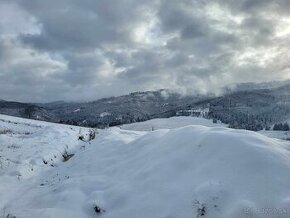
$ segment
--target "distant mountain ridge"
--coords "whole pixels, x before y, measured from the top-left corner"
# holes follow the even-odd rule
[[[0,100],[0,113],[3,114],[19,117],[33,119],[48,121],[53,122],[57,122],[60,120],[53,114],[52,114],[44,108],[38,106],[34,104],[28,103],[24,103],[9,101]]]
[[[143,92],[137,92],[117,97],[105,98],[90,102],[80,103],[75,102],[71,103],[60,101],[48,103],[34,104],[4,101],[0,101],[0,113],[14,116],[77,125],[103,128],[103,127],[143,121],[155,118],[165,118],[177,115],[197,115],[203,111],[207,112],[202,115],[209,118],[218,119],[234,128],[238,128],[254,130],[259,130],[264,128],[268,128],[273,124],[290,118],[290,83],[284,82],[272,82],[269,88],[264,88],[267,83],[257,84],[242,84],[226,94],[218,97],[210,95],[196,95],[186,96],[166,90],[151,91]]]
[[[260,130],[264,128],[270,128],[274,123],[278,122],[282,122],[290,118],[290,84],[279,87],[270,89],[258,89],[247,91],[239,91],[235,92],[219,97],[202,101],[197,103],[197,106],[201,107],[205,105],[210,105],[209,112],[209,117],[220,120],[225,123],[229,124],[233,128],[237,128],[253,130]]]
[[[141,121],[159,117],[170,117],[175,115],[177,108],[183,108],[194,103],[207,98],[204,96],[183,96],[177,93],[173,93],[167,90],[160,90],[158,91],[136,92],[131,94],[117,97],[104,98],[96,101],[84,103],[59,103],[39,104],[46,110],[60,118],[60,122],[79,125],[95,126],[99,127],[110,126]]]
[[[233,91],[246,91],[262,89],[272,89],[277,88],[288,85],[290,84],[290,80],[285,80],[281,81],[274,81],[258,83],[251,82],[247,83],[241,83],[236,85],[233,89]]]

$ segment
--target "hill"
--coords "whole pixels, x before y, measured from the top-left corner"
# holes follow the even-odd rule
[[[173,128],[177,121],[168,120],[167,125],[174,129],[162,129],[154,131],[143,131],[125,130],[115,127],[99,131],[95,139],[89,143],[76,140],[79,132],[87,133],[88,129],[56,124],[21,119],[1,115],[0,126],[2,132],[0,136],[1,145],[0,192],[0,212],[5,217],[41,217],[45,218],[58,217],[83,218],[91,217],[126,218],[131,217],[146,218],[150,217],[215,218],[251,217],[260,218],[288,218],[290,214],[290,173],[290,142],[273,139],[250,131],[229,129],[224,127],[208,127],[197,125]],[[75,155],[65,162],[61,156],[65,151]]]
[[[290,119],[290,84],[276,87],[279,83],[275,83],[265,90],[265,83],[254,88],[253,84],[247,84],[248,90],[244,90],[240,87],[233,91],[228,91],[223,95],[218,97],[211,95],[190,95],[186,96],[166,90],[130,93],[132,94],[116,97],[106,98],[91,102],[76,103],[56,102],[40,104],[28,104],[24,103],[0,101],[0,113],[10,115],[22,117],[62,123],[82,126],[103,128],[110,126],[115,126],[149,120],[156,118],[166,118],[176,116],[194,116],[203,117],[215,120],[219,120],[233,128],[253,130],[256,131],[264,129],[270,129],[275,123],[284,122]]]
[[[8,101],[0,100],[0,114],[5,114],[7,115],[19,117],[32,119],[41,120],[53,122],[58,122],[59,120],[55,115],[49,112],[42,107],[29,103],[24,103]]]

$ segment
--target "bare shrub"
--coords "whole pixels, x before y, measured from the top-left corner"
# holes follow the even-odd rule
[[[5,130],[0,130],[0,134],[13,134],[13,131],[10,129],[3,129]]]

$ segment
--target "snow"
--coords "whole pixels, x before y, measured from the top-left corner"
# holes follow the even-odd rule
[[[79,112],[82,111],[80,110],[82,109],[77,109],[72,112],[76,112],[74,113]]]
[[[264,135],[272,138],[275,138],[283,140],[289,140],[290,142],[290,131],[277,131],[267,130],[263,130],[258,132]]]
[[[189,124],[185,118],[160,119],[152,121],[158,131],[140,131],[120,129],[116,127],[98,131],[97,138],[89,143],[78,141],[79,127],[75,127],[9,117],[0,115],[0,129],[11,129],[15,134],[0,134],[1,158],[15,158],[18,163],[0,168],[0,214],[24,218],[39,217],[57,217],[80,218],[86,217],[123,218],[174,218],[178,217],[187,218],[203,217],[208,218],[266,218],[290,218],[290,146],[289,142],[266,137],[258,133],[242,130],[234,130],[197,119],[193,122],[200,121],[199,125],[180,126]],[[69,160],[62,163],[61,154],[68,147],[68,152],[76,154]],[[57,158],[53,159],[54,168],[42,162],[43,158],[49,159],[56,154]],[[146,127],[138,124],[125,127],[139,130]],[[106,211],[98,215],[94,210],[95,205]],[[18,149],[7,148],[11,144],[22,147]],[[27,167],[28,162],[34,167],[33,174],[29,170],[31,166]],[[89,129],[81,128],[82,133],[86,133]],[[17,173],[24,174],[19,179]],[[23,135],[28,130],[31,134]]]
[[[101,112],[99,116],[102,118],[108,116],[110,116],[112,114],[108,112],[102,112],[102,114]]]
[[[180,117],[162,118],[158,119],[154,119],[142,122],[135,123],[122,125],[121,127],[122,129],[140,131],[149,131],[153,128],[154,130],[159,129],[170,129],[182,127],[190,125],[200,125],[210,127],[217,127],[222,126],[226,127],[228,125],[220,123],[215,124],[211,119],[207,119],[198,117],[194,117],[178,116]]]

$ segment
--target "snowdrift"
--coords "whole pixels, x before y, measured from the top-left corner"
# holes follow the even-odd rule
[[[100,131],[95,140],[90,144],[77,144],[74,148],[75,156],[66,162],[61,162],[55,167],[44,170],[28,180],[24,178],[15,184],[15,191],[11,192],[10,200],[1,205],[3,213],[25,218],[36,217],[65,217],[72,218],[91,217],[118,218],[193,218],[197,217],[214,218],[263,218],[267,217],[276,218],[290,218],[290,158],[289,143],[267,137],[250,131],[234,130],[222,127],[208,127],[195,125],[174,129],[167,129],[145,132],[124,130],[117,128],[112,128]],[[7,179],[3,180],[0,175],[0,187],[5,187]],[[96,214],[96,206],[102,209]],[[1,189],[1,194],[5,193],[5,189]]]

